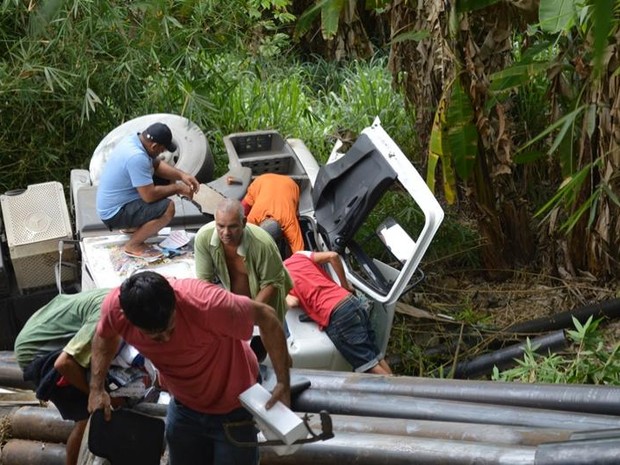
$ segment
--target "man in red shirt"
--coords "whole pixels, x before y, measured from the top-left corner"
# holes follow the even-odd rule
[[[339,255],[335,252],[308,252],[302,251],[294,254],[283,262],[293,280],[294,286],[287,298],[288,307],[301,306],[308,316],[323,329],[339,351],[357,372],[368,372],[378,374],[392,374],[391,369],[375,345],[373,328],[367,311],[353,294],[354,290],[347,279]],[[336,284],[321,266],[330,263],[342,287]]]
[[[296,182],[288,176],[272,173],[267,173],[259,176],[251,183],[242,202],[248,222],[262,227],[274,237],[283,257],[304,249],[304,244],[298,218],[300,190]],[[285,251],[286,247],[281,247],[281,235],[283,235],[290,251]]]
[[[110,399],[103,386],[106,372],[122,338],[151,360],[159,371],[162,384],[173,397],[167,411],[166,433],[171,465],[192,464],[258,464],[258,448],[236,447],[224,435],[224,423],[250,421],[251,414],[241,406],[238,395],[256,383],[258,376],[258,362],[248,342],[252,335],[253,325],[257,324],[276,373],[277,382],[266,408],[270,408],[279,400],[290,406],[290,387],[287,350],[283,329],[272,307],[243,296],[235,295],[217,286],[198,279],[167,279],[157,273],[146,271],[131,276],[118,288],[111,291],[102,304],[101,316],[93,341],[89,403],[89,412],[102,408],[107,419],[111,418]],[[251,425],[235,428],[235,439],[244,442],[256,442],[256,428]]]

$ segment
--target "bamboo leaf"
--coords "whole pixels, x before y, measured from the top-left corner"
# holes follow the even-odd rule
[[[554,208],[560,201],[565,200],[572,202],[581,188],[584,181],[589,175],[593,167],[598,165],[597,161],[588,164],[572,176],[564,180],[564,181],[554,196],[534,214],[534,217],[538,217]]]
[[[569,115],[573,115],[573,117],[565,119],[562,125],[558,134],[554,140],[553,143],[547,152],[548,154],[552,154],[558,147],[563,140],[568,130],[575,122],[575,120],[579,113],[573,112]]]
[[[539,13],[539,19],[542,30],[548,33],[554,34],[568,30],[575,23],[576,12],[574,0],[540,0]]]
[[[602,187],[607,195],[613,203],[620,207],[620,197],[614,192],[613,191],[608,184],[603,184]]]
[[[519,152],[534,144],[548,135],[558,128],[562,127],[566,124],[573,124],[577,116],[583,111],[586,106],[582,105],[570,113],[557,120],[556,122],[549,126],[543,131],[524,145],[518,148],[516,152]]]
[[[520,86],[526,84],[531,81],[533,77],[545,72],[549,66],[549,62],[532,62],[524,64],[521,62],[492,74],[490,78],[491,83],[490,90],[496,92],[500,92],[512,89]]]
[[[586,211],[591,209],[600,195],[600,191],[596,190],[588,199],[579,205],[578,209],[573,213],[569,217],[565,223],[561,226],[561,230],[568,233],[574,228],[581,218]],[[589,220],[592,221],[592,215]],[[592,224],[590,222],[589,226]]]

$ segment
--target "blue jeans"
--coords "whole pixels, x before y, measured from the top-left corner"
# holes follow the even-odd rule
[[[172,399],[169,404],[167,414],[166,435],[169,451],[170,465],[257,465],[259,457],[257,447],[238,447],[231,443],[225,435],[224,424],[238,422],[251,422],[252,416],[247,410],[240,408],[226,414],[217,415],[207,414],[195,411]],[[246,425],[232,427],[230,432],[236,441],[243,442],[257,442],[257,430],[252,422]]]
[[[365,372],[377,365],[379,361],[379,352],[375,344],[375,335],[368,312],[363,307],[357,298],[350,296],[337,305],[336,309],[332,312],[328,326],[325,328],[325,332],[337,349],[352,366],[356,372]]]

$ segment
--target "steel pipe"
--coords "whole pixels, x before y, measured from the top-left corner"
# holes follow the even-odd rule
[[[5,362],[16,363],[16,359],[15,356],[14,351],[4,350],[0,350],[0,362]]]
[[[521,343],[512,345],[478,357],[471,360],[461,362],[456,365],[454,372],[454,378],[465,378],[483,375],[490,374],[495,366],[503,369],[516,364],[515,359],[521,358],[525,352],[527,345],[526,341]],[[550,334],[531,339],[530,343],[537,353],[549,353],[565,347],[567,342],[563,329]]]
[[[585,431],[579,431],[571,434],[570,439],[573,440],[585,440],[594,439],[615,438],[620,440],[620,429],[609,429],[607,430]]]
[[[602,302],[598,302],[560,313],[550,316],[527,321],[515,324],[507,328],[504,332],[517,333],[531,333],[549,331],[568,328],[573,328],[573,318],[576,318],[580,323],[584,324],[591,316],[595,319],[605,317],[612,318],[616,318],[620,317],[620,299],[614,299]]]
[[[292,375],[305,377],[311,380],[311,389],[332,390],[384,394],[507,405],[589,413],[620,415],[620,388],[609,386],[558,384],[535,384],[488,381],[458,380],[401,376],[385,376],[362,373],[333,372],[307,369],[292,369]]]
[[[292,405],[295,411],[319,413],[322,409],[334,414],[432,420],[440,421],[467,422],[477,424],[491,424],[577,430],[592,430],[616,428],[620,427],[620,416],[588,414],[529,408],[421,398],[379,394],[328,390],[308,389],[297,396]]]
[[[366,417],[343,415],[331,415],[333,430],[339,432],[380,434],[394,436],[401,436],[461,441],[479,442],[510,445],[509,444],[534,446],[543,443],[565,441],[571,439],[573,433],[569,430],[541,428],[533,428],[478,424],[474,426],[470,423],[447,422],[390,418]],[[321,424],[319,416],[312,416],[308,424],[317,432],[321,430]]]
[[[338,433],[335,437],[327,441],[304,445],[292,455],[279,456],[270,448],[261,448],[261,465],[306,465],[327,464],[350,465],[409,465],[442,464],[459,465],[466,464],[489,465],[499,464],[522,465],[533,465],[536,448],[522,446],[504,446],[423,438],[408,438],[377,434],[351,433]]]
[[[65,465],[65,458],[66,454],[65,445],[18,439],[10,439],[4,446],[0,455],[0,463],[3,465]]]
[[[620,438],[607,438],[603,439],[584,440],[544,444],[538,447],[536,451],[534,465],[617,465],[620,461]]]
[[[380,434],[399,436],[410,436],[452,440],[482,442],[502,444],[536,445],[542,443],[563,441],[571,439],[574,432],[569,430],[537,428],[514,427],[495,425],[477,425],[474,429],[470,423],[442,422],[388,418],[351,416],[347,415],[332,415],[333,429],[337,431]],[[12,437],[18,439],[26,439],[60,443],[65,443],[75,423],[63,419],[57,409],[40,407],[20,407],[9,418],[12,430]],[[158,416],[165,416],[165,405],[151,404],[139,404],[134,410]],[[320,417],[312,416],[308,424],[316,431],[321,431]]]
[[[20,439],[28,439],[46,442],[61,443],[65,443],[74,426],[74,422],[62,419],[59,411],[55,408],[29,407],[22,407],[15,412],[10,418],[12,433],[12,437]]]
[[[11,388],[26,389],[34,390],[34,383],[23,381],[23,374],[16,362],[6,361],[0,361],[0,386]]]

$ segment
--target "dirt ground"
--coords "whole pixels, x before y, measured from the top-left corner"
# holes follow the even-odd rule
[[[437,363],[447,365],[453,362],[456,355],[460,360],[473,358],[500,346],[498,334],[511,325],[576,309],[593,303],[620,298],[620,282],[600,283],[588,278],[565,280],[550,276],[522,272],[503,282],[495,282],[462,273],[427,274],[425,280],[415,289],[400,300],[415,308],[428,312],[433,317],[417,318],[409,315],[397,314],[392,332],[388,353],[398,366],[400,360],[409,362],[401,364],[402,374],[422,374],[427,367],[412,367],[411,353],[418,350],[426,356],[437,356]],[[609,346],[620,342],[620,320],[605,320],[600,327]],[[522,342],[526,335],[520,335],[514,342]],[[502,344],[510,343],[502,335]],[[415,354],[421,360],[425,358],[419,354]],[[467,338],[470,344],[462,344]],[[457,355],[454,346],[459,346]]]

